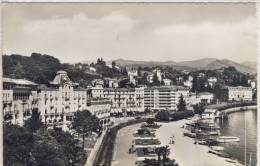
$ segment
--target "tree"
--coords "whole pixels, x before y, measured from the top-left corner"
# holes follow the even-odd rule
[[[35,135],[35,142],[34,147],[32,151],[32,155],[37,165],[61,166],[66,165],[66,156],[62,154],[64,154],[62,146],[58,143],[56,139],[52,136],[48,130],[44,128],[42,128],[38,130]]]
[[[124,75],[128,75],[128,73],[126,67],[124,67],[121,69],[121,73]]]
[[[197,75],[195,76],[194,77],[192,83],[192,87],[191,91],[193,92],[197,92],[198,90],[198,80],[196,79],[198,79]]]
[[[213,93],[215,98],[216,96],[216,99],[220,99],[221,97],[222,87],[220,83],[218,81],[214,87],[213,88]]]
[[[142,68],[139,66],[137,70],[137,75],[140,76],[141,76],[141,72]]]
[[[45,128],[41,128],[34,132],[29,131],[27,128],[16,125],[6,124],[4,123],[3,143],[4,149],[4,165],[10,166],[14,165],[21,166],[65,166],[63,165],[71,166],[75,166],[84,165],[87,157],[85,152],[80,146],[78,142],[70,133],[62,131],[60,128],[49,129]]]
[[[257,91],[254,91],[253,94],[252,99],[255,100],[257,99]]]
[[[63,154],[65,157],[65,161],[66,165],[73,166],[78,164],[83,165],[84,165],[84,161],[85,161],[87,157],[86,154],[79,145],[79,140],[75,139],[74,138],[69,132],[65,132],[60,128],[55,128],[51,130],[49,130],[49,131],[52,137],[54,137],[56,140],[61,146],[63,150]]]
[[[138,80],[138,84],[145,85],[149,84],[148,83],[147,79],[148,75],[148,74],[146,71],[141,78],[141,79]]]
[[[3,146],[4,152],[3,150],[4,165],[8,166],[15,165],[23,166],[32,165],[33,163],[33,157],[31,156],[31,152],[33,148],[34,144],[34,141],[33,134],[24,128],[17,125],[11,125],[3,123]]]
[[[170,155],[170,149],[168,145],[164,146],[161,148],[161,149],[163,160],[163,166],[165,165],[167,157]]]
[[[82,149],[84,149],[85,137],[87,135],[91,132],[99,132],[101,128],[99,121],[99,120],[96,116],[91,114],[92,113],[87,110],[82,110],[84,111],[79,111],[75,112],[73,121],[72,122],[72,128],[80,135],[81,133],[83,141],[82,145]]]
[[[112,67],[114,70],[116,66],[116,62],[114,61],[112,61]]]
[[[38,112],[38,109],[34,109],[33,108],[31,117],[27,120],[25,121],[24,126],[26,128],[31,132],[35,132],[36,131],[43,126],[43,122],[41,120],[40,116],[40,112]]]
[[[177,104],[178,111],[187,111],[186,104],[186,103],[182,94],[181,94],[178,105]]]
[[[152,82],[153,86],[160,86],[161,83],[160,82],[157,75],[155,73],[153,76],[153,84]]]
[[[156,119],[150,118],[149,117],[146,121],[147,123],[151,125],[154,124],[155,120]]]
[[[194,112],[196,114],[202,115],[201,114],[204,112],[205,108],[204,110],[204,105],[200,103],[201,104],[197,104],[193,106]]]
[[[166,110],[162,110],[158,112],[155,116],[155,118],[161,121],[169,121],[170,119],[169,120],[170,116],[170,113]]]
[[[158,157],[157,161],[158,159],[158,164],[162,163],[161,162],[162,148],[163,147],[159,147],[155,149],[155,153],[156,153]]]

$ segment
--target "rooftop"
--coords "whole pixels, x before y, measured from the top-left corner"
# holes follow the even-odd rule
[[[146,91],[146,89],[149,90],[158,90],[156,89],[161,90],[189,90],[189,88],[182,86],[170,85],[172,86],[157,86],[145,88]]]
[[[25,79],[19,79],[7,78],[3,78],[3,82],[16,84],[19,85],[39,85],[35,83]]]

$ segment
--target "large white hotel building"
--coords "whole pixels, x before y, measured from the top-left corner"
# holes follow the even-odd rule
[[[144,93],[144,105],[145,109],[157,111],[155,110],[170,110],[174,111],[177,110],[177,106],[179,102],[180,96],[183,95],[183,97],[187,104],[188,102],[189,104],[189,89],[185,87],[181,86],[166,86],[162,87],[157,87],[145,88]]]
[[[78,111],[87,110],[96,115],[100,120],[101,125],[109,125],[111,121],[110,116],[111,112],[140,112],[144,111],[144,88],[111,88],[95,87],[88,89],[79,88],[78,84],[72,82],[65,71],[58,71],[56,76],[53,81],[50,82],[48,86],[44,85],[39,85],[30,81],[22,79],[17,79],[3,78],[3,111],[5,120],[15,124],[23,125],[24,121],[30,117],[33,109],[36,108],[40,113],[42,121],[49,126],[56,125],[62,127],[65,131],[69,127],[72,120],[74,112]]]
[[[89,90],[91,90],[91,97],[98,98],[106,98],[110,100],[111,104],[111,112],[115,113],[130,112],[143,112],[144,110],[144,89],[143,87],[137,88],[104,88],[100,86],[96,86],[98,87],[93,87]]]

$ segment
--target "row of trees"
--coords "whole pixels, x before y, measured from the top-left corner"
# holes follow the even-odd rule
[[[172,160],[167,157],[170,155],[170,149],[168,145],[167,145],[165,146],[164,146],[156,148],[155,153],[156,153],[158,158],[156,159],[158,160],[154,159],[147,159],[143,161],[144,165],[147,166],[175,166],[179,165],[174,161],[176,160]]]
[[[4,156],[4,165],[9,166],[17,165],[22,166],[48,166],[81,166],[85,164],[87,158],[87,154],[84,147],[85,136],[92,132],[100,132],[101,130],[98,119],[94,116],[90,114],[87,110],[76,113],[72,125],[77,134],[82,136],[83,144],[79,139],[75,139],[75,136],[68,132],[64,132],[61,128],[53,127],[53,129],[48,128],[42,123],[40,118],[40,114],[38,110],[34,109],[30,118],[26,120],[24,126],[12,125],[13,124],[4,123],[3,134]]]

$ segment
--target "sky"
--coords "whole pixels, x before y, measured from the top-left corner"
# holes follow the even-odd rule
[[[2,14],[3,22],[2,28],[3,36],[2,40],[3,50],[3,54],[18,54],[26,56],[30,56],[32,52],[51,55],[57,58],[62,62],[77,63],[75,62],[94,61],[101,56],[105,60],[113,60],[121,58],[130,60],[159,61],[186,61],[204,58],[208,58],[229,59],[237,62],[252,61],[256,61],[256,42],[256,8],[254,3],[162,3],[51,3],[9,3],[4,5]]]

